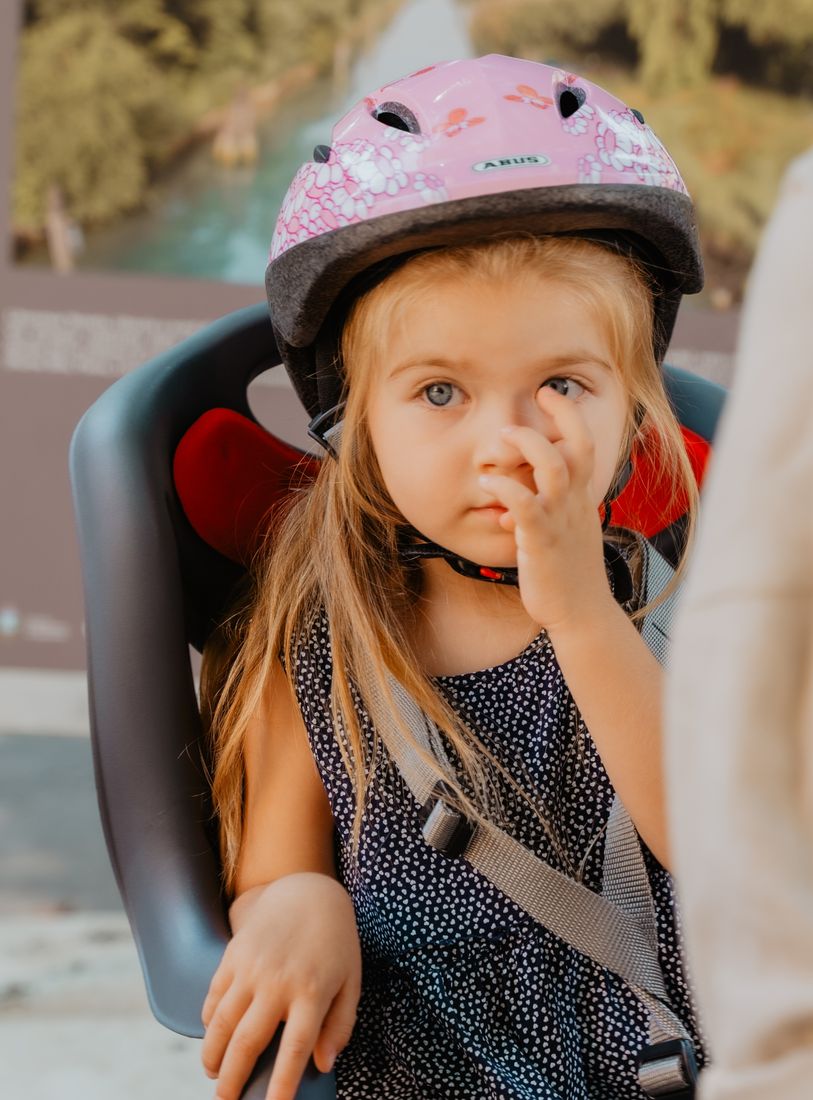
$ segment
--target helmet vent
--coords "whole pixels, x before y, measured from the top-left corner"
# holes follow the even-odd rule
[[[371,113],[373,118],[387,126],[414,134],[420,133],[420,126],[414,113],[405,105],[401,103],[388,101],[377,106]]]
[[[586,93],[584,89],[580,87],[560,86],[558,92],[558,106],[561,117],[565,119],[575,114],[586,101]]]

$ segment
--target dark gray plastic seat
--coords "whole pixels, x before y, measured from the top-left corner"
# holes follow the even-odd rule
[[[212,625],[220,619],[242,569],[206,545],[192,530],[182,510],[172,480],[172,458],[180,438],[204,411],[224,406],[251,417],[245,392],[253,377],[280,362],[265,304],[235,312],[115,383],[90,408],[77,427],[71,446],[71,471],[85,591],[91,731],[98,798],[107,847],[138,949],[151,1008],[162,1024],[187,1036],[202,1037],[201,1006],[230,934],[221,891],[208,783],[200,760],[200,723],[188,646],[201,647]],[[335,1100],[335,1078],[312,1069],[297,1094],[301,1100]],[[273,1045],[260,1060],[244,1098],[263,1099],[273,1059]]]

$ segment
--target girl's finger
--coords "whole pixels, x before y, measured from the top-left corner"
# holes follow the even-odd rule
[[[564,458],[573,484],[580,487],[587,485],[593,472],[595,444],[592,435],[580,410],[575,402],[549,387],[542,387],[537,393],[537,402],[544,413],[552,418],[561,438],[554,446]]]
[[[507,510],[500,518],[498,522],[505,531],[512,533],[516,531],[516,523],[512,514]]]
[[[212,979],[204,1002],[201,1011],[201,1018],[204,1028],[208,1027],[211,1018],[219,1002],[231,986],[233,979],[233,974],[230,969],[221,964]]]
[[[535,486],[546,502],[558,499],[561,494],[567,491],[570,483],[570,475],[566,461],[558,446],[553,444],[543,435],[530,427],[512,426],[503,429],[503,435],[522,455],[532,467]]]
[[[211,1077],[218,1077],[225,1052],[231,1041],[234,1034],[252,1001],[252,993],[247,989],[242,990],[232,985],[219,1001],[207,1025],[201,1051],[201,1060],[207,1074]]]
[[[258,1058],[270,1043],[281,1022],[282,1012],[276,1004],[255,999],[240,1020],[231,1037],[220,1066],[216,1094],[217,1100],[238,1100]]]
[[[289,1011],[265,1100],[294,1100],[296,1091],[318,1038],[324,1015],[324,1007],[319,1007],[318,1002],[301,1000],[294,1003]]]
[[[314,1048],[314,1059],[321,1072],[329,1072],[333,1065],[337,1054],[348,1044],[355,1022],[360,989],[358,982],[352,984],[348,982],[341,989],[332,1003],[324,1020],[318,1039]]]
[[[529,523],[541,517],[543,502],[538,495],[512,478],[502,475],[481,475],[479,481],[484,490],[493,495],[498,502],[509,510],[512,518],[517,524]],[[507,518],[503,515],[501,522]]]

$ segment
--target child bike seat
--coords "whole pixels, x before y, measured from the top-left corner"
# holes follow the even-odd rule
[[[269,510],[293,483],[313,475],[319,460],[275,438],[257,423],[247,402],[247,386],[259,374],[281,362],[265,303],[227,316],[112,385],[87,412],[74,432],[70,462],[85,592],[91,734],[99,806],[110,859],[138,949],[151,1009],[162,1024],[187,1036],[202,1036],[201,1007],[229,936],[189,646],[199,650],[222,617],[253,553],[267,532]],[[680,509],[666,505],[651,456],[638,454],[630,481],[613,507],[613,523],[640,529],[668,556],[681,522]],[[667,365],[666,380],[699,481],[724,398],[723,388]],[[334,1074],[320,1075],[311,1064],[297,1095],[302,1100],[334,1100]],[[242,1097],[263,1100],[274,1056],[274,1043],[260,1059]]]

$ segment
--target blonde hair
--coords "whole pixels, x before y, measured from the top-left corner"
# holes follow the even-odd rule
[[[425,752],[405,727],[402,731],[450,790],[452,799],[470,818],[500,820],[501,810],[494,780],[497,772],[534,805],[447,703],[423,669],[406,624],[420,592],[420,571],[399,561],[398,530],[405,523],[383,484],[364,413],[377,364],[382,362],[393,325],[440,280],[506,281],[524,278],[551,279],[566,287],[605,327],[609,355],[629,394],[628,424],[620,466],[633,444],[654,447],[671,491],[684,494],[693,515],[697,491],[678,425],[668,401],[653,350],[653,290],[643,268],[606,247],[580,238],[512,236],[417,254],[354,303],[342,333],[341,352],[347,401],[338,460],[325,460],[313,483],[293,494],[266,553],[258,560],[250,615],[231,619],[225,651],[232,663],[207,673],[206,687],[214,761],[213,798],[220,825],[221,851],[226,889],[233,889],[244,824],[244,742],[249,721],[259,711],[274,662],[281,658],[293,691],[297,657],[322,612],[328,618],[332,664],[331,704],[335,733],[356,797],[354,841],[358,841],[365,804],[397,714],[387,684],[388,673],[404,686],[442,733],[460,767],[457,773]],[[357,700],[371,716],[374,734],[368,739],[360,725]],[[565,858],[544,815],[533,806],[558,852]]]

